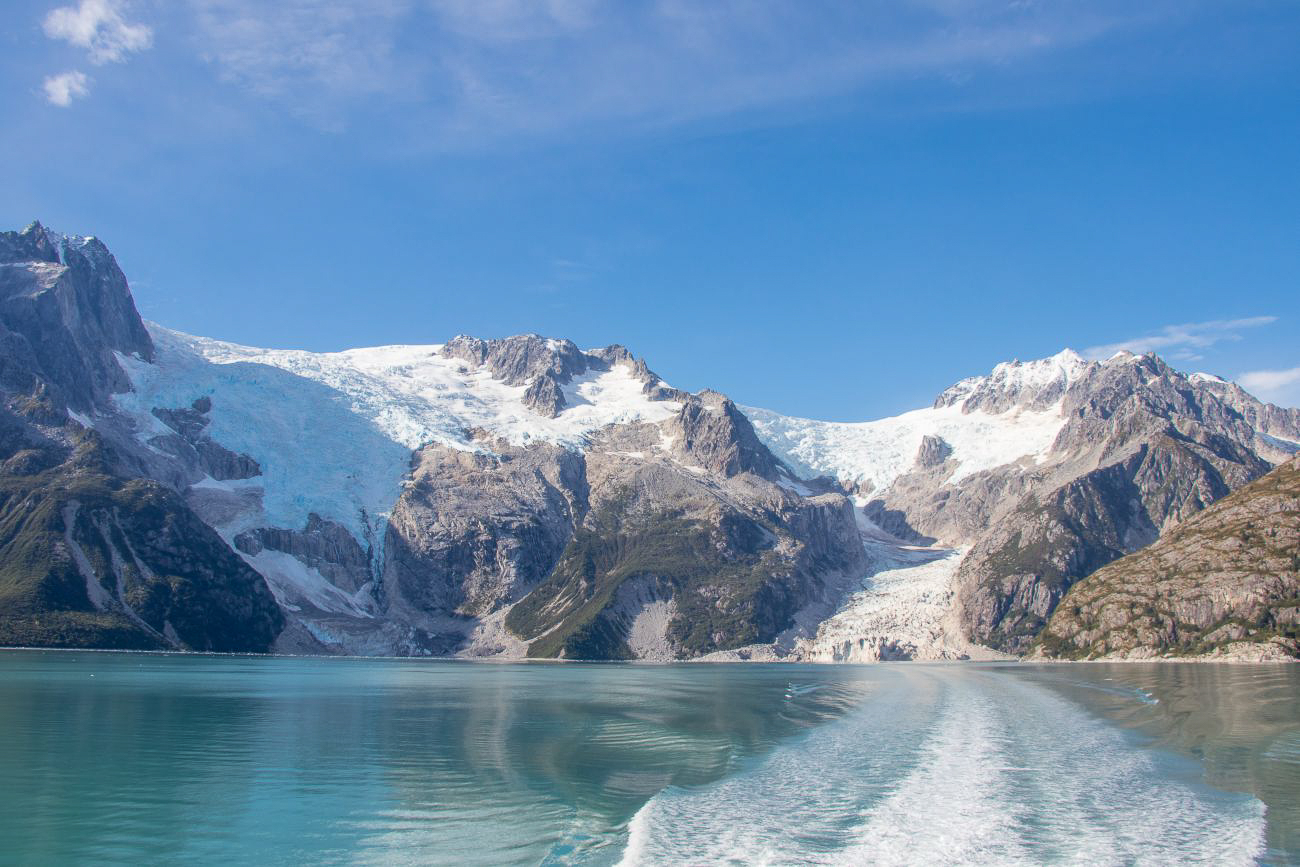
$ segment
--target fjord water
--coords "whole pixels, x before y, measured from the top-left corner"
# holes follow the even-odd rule
[[[613,863],[1089,863],[1292,863],[1300,859],[1300,667],[1232,665],[879,665],[873,666],[512,664],[17,651],[0,654],[0,863],[397,863],[512,864]]]

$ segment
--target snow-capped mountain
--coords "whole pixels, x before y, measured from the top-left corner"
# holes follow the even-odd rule
[[[1042,361],[1010,362],[944,390],[932,406],[880,421],[838,425],[738,407],[720,393],[674,390],[622,346],[583,350],[568,341],[534,335],[318,353],[245,347],[142,324],[116,261],[95,239],[58,235],[38,225],[0,235],[0,391],[1,560],[10,572],[0,599],[0,640],[6,643],[437,655],[853,660],[973,656],[1024,649],[1068,586],[1300,449],[1300,413],[1263,405],[1229,382],[1176,372],[1154,357],[1121,355],[1098,364],[1067,351]]]
[[[840,424],[788,418],[763,410],[748,410],[761,437],[778,456],[807,475],[826,474],[855,495],[861,522],[927,549],[903,557],[885,541],[867,539],[880,571],[824,625],[806,651],[816,658],[856,659],[895,655],[950,655],[966,641],[1010,651],[1024,650],[1071,584],[1114,559],[1148,544],[1168,528],[1300,450],[1300,412],[1265,405],[1236,386],[1208,374],[1183,375],[1155,357],[1120,353],[1102,362],[1089,362],[1068,349],[1046,360],[1000,364],[988,375],[964,380],[941,393],[932,407],[873,422]]]

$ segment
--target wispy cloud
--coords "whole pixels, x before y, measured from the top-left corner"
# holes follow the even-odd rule
[[[1283,406],[1300,407],[1300,367],[1280,370],[1261,370],[1245,372],[1237,377],[1237,382],[1244,388],[1265,401]]]
[[[44,19],[44,32],[51,39],[66,41],[72,45],[86,49],[90,62],[98,65],[113,62],[123,62],[129,54],[145,50],[152,45],[152,29],[144,24],[127,22],[123,15],[122,4],[117,0],[82,0],[78,5],[55,8]]]
[[[427,141],[441,145],[578,128],[602,122],[665,124],[843,93],[876,82],[930,78],[961,82],[982,68],[999,68],[1092,41],[1133,19],[1130,5],[1116,1],[1044,3],[997,0],[906,0],[890,4],[827,4],[772,0],[660,0],[631,4],[570,0],[291,0],[270,4],[247,0],[190,0],[202,53],[225,79],[325,126],[345,127],[383,110],[397,116]]]
[[[1201,351],[1221,342],[1241,340],[1243,330],[1268,325],[1278,320],[1276,316],[1258,316],[1231,320],[1214,320],[1205,322],[1168,325],[1151,334],[1114,343],[1091,347],[1082,352],[1085,357],[1093,359],[1105,359],[1122,350],[1135,353],[1157,352],[1171,360],[1184,361],[1193,361],[1202,359]]]
[[[43,83],[43,89],[49,103],[61,107],[68,107],[74,99],[87,96],[89,92],[88,85],[88,77],[80,71],[73,70],[47,77]]]

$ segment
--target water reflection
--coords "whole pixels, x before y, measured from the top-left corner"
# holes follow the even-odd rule
[[[916,825],[900,851],[907,855],[932,830],[927,810],[952,818],[951,804],[926,793],[997,803],[1027,843],[1044,847],[1078,804],[1062,795],[1098,763],[1084,746],[1080,706],[1121,727],[1161,756],[1147,790],[1181,778],[1255,796],[1267,804],[1270,860],[1285,864],[1300,852],[1300,666],[1153,665],[765,666],[498,665],[445,662],[0,652],[1,861],[20,863],[523,863],[614,862],[624,850],[631,818],[653,800],[660,814],[710,818],[699,803],[724,807],[711,819],[720,829],[771,826],[774,838],[811,851],[834,850],[861,836],[876,842]],[[851,792],[875,813],[845,808]],[[988,774],[1009,780],[999,801]],[[1080,804],[1101,790],[1081,783]],[[968,830],[984,834],[992,826],[982,819]]]
[[[867,682],[850,670],[713,666],[685,667],[498,665],[401,661],[262,659],[32,652],[0,654],[0,771],[9,794],[0,818],[0,837],[28,863],[208,861],[240,853],[264,863],[436,860],[469,863],[526,863],[593,855],[622,843],[626,822],[651,794],[670,784],[693,785],[719,778],[738,762],[860,703]]]

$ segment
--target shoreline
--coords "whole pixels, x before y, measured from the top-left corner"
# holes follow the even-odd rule
[[[648,660],[546,659],[519,657],[399,656],[336,654],[280,654],[268,653],[61,647],[0,646],[0,653],[17,652],[94,653],[173,657],[382,661],[401,662],[434,662],[496,665],[523,664],[553,665],[558,664],[619,665],[650,667],[717,665],[771,665],[843,667],[847,666],[870,667],[883,665],[954,666],[1073,665],[1106,664],[1165,664],[1176,663],[1243,665],[1284,665],[1300,663],[1297,657],[1273,656],[1258,658],[1239,656],[1209,656],[1132,658],[1128,657],[1088,659],[1079,660],[1067,659],[1015,657],[998,659],[904,659],[846,662],[773,658],[759,659],[690,659],[655,661]]]

